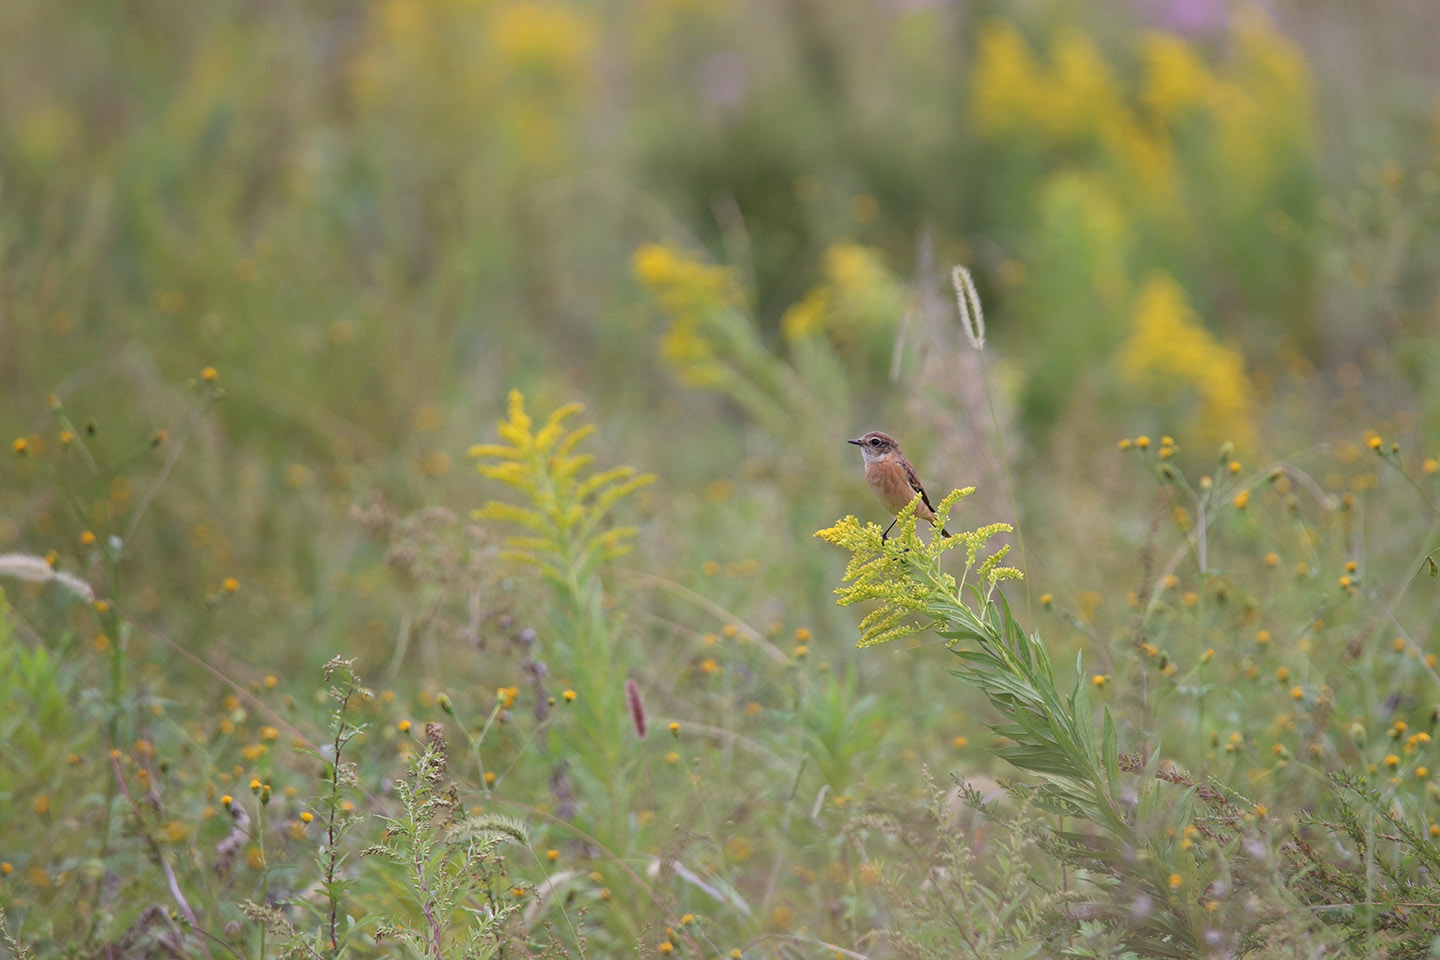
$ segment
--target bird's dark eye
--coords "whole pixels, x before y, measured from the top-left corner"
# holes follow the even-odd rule
[[[871,446],[881,446],[881,441],[877,438],[872,438],[870,442]]]

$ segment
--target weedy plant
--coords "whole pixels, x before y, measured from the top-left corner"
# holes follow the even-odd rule
[[[506,920],[520,908],[524,887],[511,885],[500,850],[504,844],[527,845],[530,838],[521,822],[495,815],[470,817],[463,812],[457,787],[445,777],[448,758],[442,725],[427,724],[424,750],[413,762],[409,773],[395,784],[402,811],[399,816],[382,818],[386,828],[381,842],[366,849],[363,855],[383,858],[400,867],[407,883],[404,900],[414,905],[416,916],[407,920],[388,920],[375,928],[376,940],[396,940],[415,954],[436,960],[451,958],[474,960],[505,955]]]
[[[927,960],[964,956],[972,958],[1026,958],[1051,954],[1065,938],[1062,891],[1035,881],[1037,869],[1044,876],[1040,843],[1043,827],[1025,799],[1002,812],[973,785],[960,779],[951,789],[941,789],[924,771],[929,804],[920,826],[907,830],[892,822],[878,825],[899,840],[914,862],[925,865],[923,876],[905,875],[886,879],[883,891],[901,920],[889,925],[882,937],[880,955]],[[957,815],[962,805],[968,806],[976,819],[968,825]]]
[[[1259,918],[1243,918],[1240,910],[1221,911],[1216,892],[1245,882],[1228,867],[1242,840],[1237,811],[1226,796],[1190,780],[1182,771],[1163,763],[1158,749],[1143,757],[1122,755],[1116,724],[1106,708],[1097,733],[1090,687],[1077,656],[1076,678],[1068,693],[1060,691],[1048,651],[1037,633],[1027,633],[1013,615],[999,583],[1020,577],[1020,571],[1002,565],[1005,546],[982,558],[987,540],[1009,528],[1001,523],[926,542],[916,532],[915,498],[899,516],[899,535],[883,540],[881,527],[847,518],[816,535],[852,552],[839,593],[841,604],[877,603],[860,623],[862,647],[933,629],[961,662],[954,675],[979,689],[1005,720],[991,728],[1009,743],[994,752],[1039,782],[1014,785],[1035,807],[1071,821],[1046,832],[1046,849],[1083,872],[1087,912],[1127,926],[1126,944],[1151,956],[1187,957],[1219,948],[1243,949],[1254,935]],[[965,568],[958,579],[941,568],[942,556],[959,546],[965,549]],[[937,506],[936,523],[942,527],[968,490],[955,490]],[[1198,832],[1206,838],[1202,845],[1189,842]]]
[[[860,623],[861,647],[934,630],[961,663],[952,673],[983,694],[1000,716],[993,753],[1027,776],[1008,785],[1021,807],[1051,814],[1034,836],[1056,869],[1036,873],[1037,894],[1055,894],[1046,927],[1075,955],[1280,955],[1345,945],[1358,956],[1433,957],[1437,938],[1437,791],[1426,759],[1440,711],[1423,706],[1437,679],[1435,654],[1425,654],[1405,624],[1429,613],[1406,595],[1430,570],[1437,515],[1426,486],[1408,474],[1397,447],[1372,435],[1366,445],[1418,494],[1419,553],[1390,582],[1379,534],[1361,537],[1355,493],[1332,496],[1295,464],[1274,464],[1247,474],[1228,443],[1220,452],[1218,475],[1187,480],[1174,439],[1125,439],[1121,450],[1138,451],[1161,486],[1159,501],[1180,539],[1157,573],[1147,543],[1141,589],[1128,597],[1129,624],[1112,630],[1100,616],[1102,595],[1082,598],[1088,608],[1062,616],[1126,682],[1122,693],[1109,673],[1089,671],[1078,653],[1071,684],[1060,682],[1045,642],[1016,621],[998,581],[1019,574],[1001,566],[1003,548],[981,559],[994,526],[927,543],[917,536],[913,506],[900,516],[900,537],[882,541],[879,527],[848,518],[816,535],[851,551],[838,602],[873,605]],[[994,929],[995,917],[971,903],[951,931],[954,946],[973,947],[977,931]],[[1360,491],[1379,484],[1354,454],[1341,452]],[[942,556],[963,545],[966,563],[958,579],[941,568]],[[1004,824],[1004,810],[970,795],[970,805]],[[965,491],[956,491],[936,511],[942,524]],[[1194,566],[1197,587],[1183,590],[1180,572]],[[1281,550],[1296,550],[1302,558],[1281,571]],[[1268,752],[1250,746],[1260,736],[1275,738]],[[1385,737],[1369,737],[1371,722],[1387,726]],[[914,899],[899,898],[901,912],[917,910]],[[1039,932],[1018,948],[1035,949]]]
[[[469,451],[481,474],[503,483],[521,496],[522,505],[493,499],[472,514],[477,521],[497,521],[523,530],[508,537],[505,558],[539,570],[558,601],[541,656],[547,661],[536,676],[555,675],[568,685],[558,694],[548,694],[542,684],[536,691],[542,702],[558,706],[562,699],[572,716],[555,730],[560,747],[552,755],[550,783],[564,814],[573,815],[584,840],[610,851],[629,850],[631,773],[640,756],[627,732],[625,689],[633,648],[620,642],[601,566],[628,551],[636,528],[606,525],[614,507],[655,478],[626,466],[593,471],[594,455],[575,452],[578,445],[594,432],[591,424],[570,428],[564,422],[582,409],[576,402],[557,408],[537,430],[518,391],[510,392],[507,417],[496,428],[503,443],[474,445]],[[568,785],[572,774],[578,781],[578,799]]]

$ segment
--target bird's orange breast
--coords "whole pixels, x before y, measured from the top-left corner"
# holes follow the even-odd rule
[[[917,492],[910,483],[904,466],[893,457],[871,462],[865,466],[865,474],[868,485],[881,504],[892,513],[897,513],[907,505]],[[916,515],[925,520],[931,519],[932,513],[922,501],[917,507]]]

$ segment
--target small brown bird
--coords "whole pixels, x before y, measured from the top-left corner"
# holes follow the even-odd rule
[[[872,431],[859,438],[846,441],[860,447],[864,459],[866,480],[869,487],[881,504],[892,513],[897,514],[918,494],[922,498],[915,515],[934,524],[934,509],[912,465],[901,452],[897,441],[885,433]],[[882,535],[882,541],[886,539],[895,522],[894,520]],[[952,536],[942,526],[941,535],[947,537]]]

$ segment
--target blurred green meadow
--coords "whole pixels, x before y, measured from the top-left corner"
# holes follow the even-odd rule
[[[1431,5],[1235,1],[381,0],[359,3],[9,1],[0,13],[0,952],[17,957],[837,957],[1440,956],[1440,579],[1440,118]],[[903,519],[890,541],[849,439],[875,428],[896,435],[927,485],[962,537],[942,546]]]

